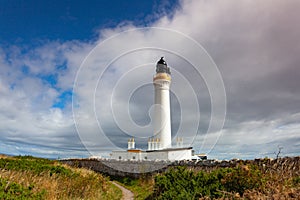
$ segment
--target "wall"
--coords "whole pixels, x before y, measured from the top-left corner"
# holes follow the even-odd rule
[[[168,152],[168,160],[174,161],[177,160],[191,160],[192,154],[192,149],[185,149],[187,150],[173,151]]]
[[[93,159],[78,159],[60,160],[64,163],[72,166],[79,167],[83,167],[94,170],[94,171],[104,173],[113,176],[129,177],[133,177],[137,178],[145,175],[151,175],[165,171],[170,167],[185,166],[191,169],[195,170],[199,170],[210,171],[217,168],[224,167],[234,167],[240,165],[252,164],[256,165],[262,169],[267,170],[279,170],[288,171],[297,175],[300,176],[300,157],[284,157],[286,158],[273,159],[275,160],[269,159],[241,160],[219,161],[212,160],[194,161],[177,161],[173,162],[157,161],[129,161],[107,160],[103,159],[99,160]]]
[[[99,172],[110,175],[110,176],[131,177],[137,178],[143,175],[151,174],[165,171],[168,166],[169,166],[170,162],[158,161],[125,161],[121,160],[101,159],[69,159],[67,160],[61,160],[59,161],[63,163],[74,167],[81,167],[93,170],[97,172]]]
[[[118,151],[113,151],[112,154],[111,158],[117,160],[129,160],[134,161],[134,160],[138,161],[145,160],[157,161],[162,160],[160,161],[168,160],[172,161],[179,160],[191,160],[192,150],[193,149],[172,149],[174,150],[162,151],[164,150],[158,151],[150,151],[146,152],[144,151],[138,152]]]

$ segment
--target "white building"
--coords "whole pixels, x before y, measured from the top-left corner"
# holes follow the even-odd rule
[[[129,149],[126,151],[113,151],[111,155],[112,160],[113,159],[120,160],[142,161],[140,160],[158,160],[156,161],[163,160],[173,161],[178,160],[192,160],[192,147],[188,147],[186,148],[172,148],[157,150],[148,151],[148,150],[133,149]]]
[[[183,147],[183,138],[177,138],[177,143],[176,148],[172,148],[171,127],[170,100],[170,95],[169,91],[171,82],[171,76],[170,69],[167,65],[162,56],[156,66],[156,73],[153,78],[153,82],[155,90],[154,99],[155,106],[154,125],[154,136],[148,139],[148,150],[135,149],[135,144],[134,137],[128,140],[128,151],[113,151],[111,155],[111,159],[124,160],[167,160],[171,161],[180,160],[192,160],[192,147]]]

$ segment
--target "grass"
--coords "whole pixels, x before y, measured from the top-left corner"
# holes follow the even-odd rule
[[[139,179],[127,178],[113,178],[135,194],[135,199],[221,199],[300,199],[300,178],[299,165],[295,163],[286,163],[279,160],[274,163],[269,163],[267,161],[258,165],[253,162],[250,163],[242,162],[235,167],[221,168],[217,168],[210,170],[202,170],[185,167],[171,168],[166,172],[157,175],[153,177],[144,177]]]
[[[143,200],[148,198],[152,195],[153,191],[154,181],[153,177],[148,176],[150,177],[145,176],[138,179],[130,178],[127,177],[121,178],[114,177],[115,180],[121,185],[133,192],[135,200]]]
[[[89,170],[85,169],[72,168],[56,161],[28,156],[22,157],[9,157],[1,156],[0,161],[0,199],[59,199],[121,199],[122,195],[121,191],[112,184],[110,183],[108,178]]]
[[[0,178],[0,199],[42,199],[42,198],[44,195],[45,191],[43,190],[40,192],[35,192],[33,191],[34,187],[33,185],[29,185],[28,187],[25,187],[15,182],[13,182],[8,179],[6,179]]]
[[[295,163],[287,163],[288,160],[280,159],[273,164],[267,160],[263,163],[257,165],[253,162],[249,163],[240,162],[237,167],[227,168],[216,168],[212,170],[197,170],[187,167],[170,169],[163,173],[153,176],[147,176],[136,179],[126,177],[124,178],[112,178],[134,193],[136,199],[211,199],[215,198],[244,199],[300,199],[300,182],[299,165]],[[0,155],[0,199],[68,199],[121,199],[123,192],[110,182],[109,178],[89,170],[81,168],[73,168],[56,161],[28,156],[18,157],[9,157]]]

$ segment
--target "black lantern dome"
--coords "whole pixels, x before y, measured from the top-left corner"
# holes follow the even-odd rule
[[[165,62],[164,57],[160,57],[162,58],[157,62],[156,69],[156,73],[164,73],[171,74],[170,71],[170,69],[167,65],[166,60]]]

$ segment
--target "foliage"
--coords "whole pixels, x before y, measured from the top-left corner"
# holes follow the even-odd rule
[[[216,198],[221,197],[228,193],[238,193],[241,195],[247,190],[254,189],[260,187],[263,183],[260,177],[261,175],[259,170],[252,166],[250,167],[246,166],[245,168],[241,167],[229,168],[223,168],[217,169],[209,173],[201,171],[197,172],[190,170],[185,167],[180,167],[170,170],[164,174],[155,177],[154,194],[154,198],[159,199],[198,199],[205,196],[208,196],[212,198]]]
[[[134,198],[137,200],[142,200],[146,199],[150,196],[151,196],[153,188],[153,180],[152,176],[144,176],[139,178],[121,177],[113,177],[113,179],[117,181],[122,185],[134,193]]]
[[[34,193],[33,190],[34,186],[33,185],[27,186],[29,187],[24,187],[21,185],[14,182],[9,181],[8,179],[4,179],[0,178],[0,199],[7,199],[5,200],[14,199],[14,200],[21,199],[36,199],[34,200],[43,199],[45,192],[46,191],[37,192],[39,193]]]
[[[283,158],[272,160],[267,158],[261,159],[242,161],[237,162],[235,167],[223,167],[199,168],[191,166],[179,167],[170,167],[167,172],[161,174],[157,174],[152,180],[151,176],[146,185],[142,183],[143,178],[139,179],[123,178],[117,180],[126,187],[135,193],[135,198],[140,199],[300,199],[300,184],[299,167],[300,157],[293,158]],[[201,171],[198,169],[204,169]]]
[[[138,179],[136,179],[128,177],[124,177],[122,178],[116,178],[116,180],[117,180],[121,183],[126,186],[133,186],[138,184]]]
[[[60,174],[68,176],[74,175],[74,173],[70,170],[63,167],[59,165],[55,165],[55,161],[53,161],[41,158],[36,158],[29,156],[22,157],[18,156],[19,157],[15,157],[15,159],[0,159],[0,168],[3,169],[10,170],[25,171],[27,170],[32,172],[36,174],[40,174],[46,171],[49,172],[50,176],[54,174]]]
[[[84,169],[72,168],[68,166],[60,164],[59,162],[46,159],[36,158],[29,156],[5,157],[0,159],[0,167],[1,187],[0,199],[121,199],[121,191],[112,185],[107,178],[90,170]]]
[[[261,172],[256,166],[253,165],[249,167],[247,166],[232,168],[228,169],[225,176],[222,181],[226,191],[231,192],[236,192],[242,195],[246,190],[249,190],[258,188],[265,184],[266,180],[262,177],[262,173]]]
[[[298,185],[300,185],[300,176],[296,176],[298,177],[294,177],[292,180],[292,183],[297,186]]]

